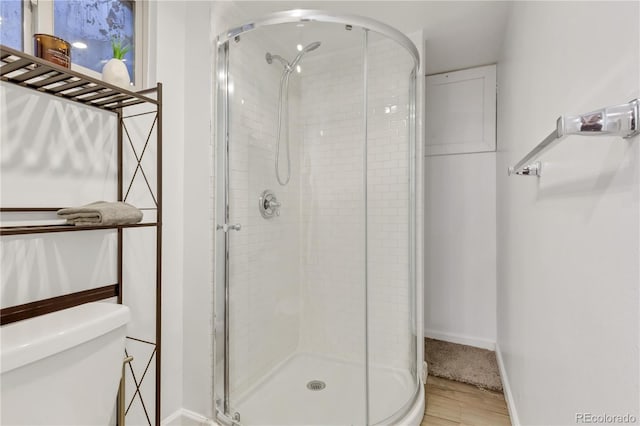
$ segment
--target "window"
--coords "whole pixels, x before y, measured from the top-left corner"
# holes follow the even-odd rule
[[[0,3],[0,40],[1,44],[8,46],[17,50],[23,50],[23,8],[21,0],[2,0]]]
[[[126,54],[124,61],[127,66],[131,80],[135,82],[135,38],[134,34],[135,10],[134,1],[108,0],[54,0],[53,6],[54,18],[54,34],[72,44],[72,62],[101,73],[104,64],[112,57],[112,40],[118,40],[124,45],[132,46],[131,50]]]
[[[126,0],[40,0],[36,2],[28,0],[0,0],[2,20],[0,26],[2,31],[0,42],[28,53],[33,53],[33,34],[42,33],[54,35],[72,43],[71,56],[73,69],[94,77],[99,78],[104,65],[112,56],[112,40],[120,40],[124,46],[128,44],[131,48],[124,58],[132,81],[132,89],[138,90],[143,88],[145,41],[143,36],[145,32],[147,9],[146,1]],[[5,22],[10,20],[12,24],[5,26]]]

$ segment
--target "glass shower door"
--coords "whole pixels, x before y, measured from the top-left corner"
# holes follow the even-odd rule
[[[278,381],[282,369],[297,348],[299,338],[300,308],[298,200],[299,174],[296,143],[290,145],[291,171],[287,170],[286,155],[281,156],[280,167],[281,178],[290,174],[289,183],[284,187],[277,182],[275,167],[275,159],[278,119],[278,102],[283,69],[276,63],[269,64],[266,60],[266,53],[275,49],[263,40],[265,35],[258,31],[244,35],[237,41],[232,41],[228,54],[229,138],[228,150],[229,184],[228,224],[240,224],[240,229],[229,233],[228,260],[229,298],[229,389],[230,411],[239,413],[242,424],[281,424],[280,407],[284,408],[288,387]],[[289,104],[296,101],[295,91],[289,90]],[[289,133],[281,121],[282,135]],[[284,155],[285,144],[281,142],[280,151]],[[294,123],[295,116],[291,115],[288,122]],[[282,100],[284,110],[286,93]]]
[[[412,128],[415,124],[413,114],[415,74],[413,58],[393,40],[370,31],[367,42],[367,242],[368,333],[369,413],[370,424],[397,424],[398,416],[405,415],[418,391],[416,333],[414,258],[414,243],[415,239],[412,179],[415,159]]]
[[[217,280],[226,282],[225,293],[216,293],[216,360],[228,360],[216,364],[216,396],[226,395],[216,405],[244,425],[261,424],[296,425],[367,424],[365,235],[365,156],[363,31],[335,24],[309,22],[301,26],[294,23],[256,29],[228,42],[221,55],[224,99],[217,109],[225,108],[227,133],[218,136],[218,170],[225,170],[226,184],[217,190],[226,200],[218,203],[217,260]],[[291,65],[304,49],[309,49],[288,75],[288,94],[282,91],[286,63]],[[281,127],[278,147],[278,122]]]

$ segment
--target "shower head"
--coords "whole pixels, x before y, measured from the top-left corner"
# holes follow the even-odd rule
[[[305,54],[318,48],[321,44],[321,42],[317,41],[311,43],[304,47],[302,49],[299,53],[289,65],[292,71],[296,66],[300,61]]]
[[[285,59],[278,55],[273,55],[269,52],[267,52],[265,56],[266,61],[268,64],[272,64],[274,59],[279,61],[279,63],[280,61],[286,70],[290,67],[288,62]]]
[[[287,62],[284,58],[278,55],[274,55],[269,52],[266,53],[265,57],[267,64],[272,64],[274,59],[280,61],[287,73],[291,73],[296,67],[302,58],[306,53],[314,50],[321,46],[321,42],[316,41],[309,44],[301,49],[301,50],[291,63]]]
[[[302,52],[307,52],[312,51],[320,47],[321,43],[322,42],[317,41],[315,42],[313,42],[306,46],[302,49]]]

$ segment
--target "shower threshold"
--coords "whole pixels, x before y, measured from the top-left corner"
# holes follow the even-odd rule
[[[241,423],[246,426],[257,425],[279,425],[283,426],[304,425],[365,425],[365,370],[363,365],[314,354],[298,353],[289,358],[240,399],[236,405],[236,411],[241,413]],[[370,394],[369,404],[371,412],[369,423],[375,424],[392,415],[412,398],[415,391],[415,386],[410,372],[406,370],[372,366],[369,370]]]

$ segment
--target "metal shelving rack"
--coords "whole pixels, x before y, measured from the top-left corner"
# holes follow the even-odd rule
[[[155,418],[151,419],[140,395],[145,414],[150,425],[160,426],[161,340],[161,295],[162,211],[162,84],[158,83],[156,87],[136,92],[126,90],[2,45],[0,45],[0,80],[115,114],[117,118],[117,161],[118,165],[117,182],[118,201],[125,201],[138,171],[142,174],[155,204],[156,221],[130,225],[102,226],[47,225],[43,226],[12,226],[0,227],[0,236],[66,232],[86,232],[112,229],[117,231],[117,282],[100,287],[0,309],[0,324],[5,324],[76,306],[80,304],[117,297],[118,303],[123,303],[123,228],[156,227],[156,245],[155,249],[156,265],[155,342],[142,342],[155,346],[145,372],[155,356]],[[126,128],[125,120],[143,114],[155,114],[144,148],[138,157]],[[157,158],[155,166],[157,184],[155,194],[142,167],[141,162],[155,126]],[[126,189],[123,174],[123,154],[125,133],[137,159],[136,168]],[[62,207],[10,207],[0,206],[0,212],[22,213],[56,211]],[[125,116],[125,108],[141,104],[150,105],[153,111]],[[127,409],[139,393],[143,377],[135,381],[136,388]]]

